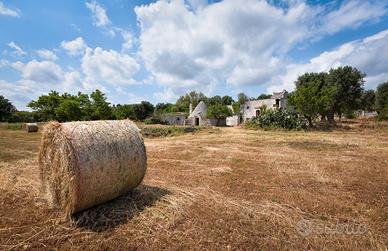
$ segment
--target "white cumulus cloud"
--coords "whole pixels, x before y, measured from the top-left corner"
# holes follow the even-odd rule
[[[323,18],[321,31],[329,33],[334,33],[339,31],[345,28],[356,28],[360,26],[366,22],[372,22],[377,20],[382,17],[388,13],[387,3],[382,1],[375,1],[355,0],[350,1],[346,1],[336,10],[330,12]]]
[[[91,87],[101,85],[108,85],[116,87],[119,86],[124,86],[136,83],[134,79],[134,74],[138,71],[140,67],[134,58],[127,54],[118,52],[114,50],[104,50],[98,47],[94,49],[88,48],[82,60],[82,65],[81,63],[82,70],[85,76],[85,85]]]
[[[20,17],[21,15],[21,11],[18,9],[11,9],[5,6],[1,0],[0,2],[0,15],[12,17]]]
[[[93,22],[93,23],[96,27],[103,28],[106,33],[111,36],[115,36],[115,32],[113,27],[111,26],[111,22],[106,12],[105,8],[100,5],[99,3],[94,0],[90,2],[86,2],[86,7],[92,12]]]
[[[70,41],[63,41],[61,42],[61,46],[68,54],[72,56],[83,55],[87,46],[85,42],[82,37],[79,37],[75,39]]]
[[[135,10],[141,31],[139,38],[140,49],[139,54],[143,60],[147,69],[159,83],[166,88],[166,92],[180,92],[187,89],[210,90],[219,83],[225,83],[229,86],[260,85],[271,86],[279,82],[278,76],[286,73],[289,60],[288,51],[313,39],[337,32],[344,29],[358,27],[364,23],[382,17],[387,11],[386,6],[377,1],[366,3],[360,0],[348,1],[338,7],[327,9],[319,5],[312,6],[301,0],[297,1],[285,1],[286,9],[272,4],[268,1],[246,0],[226,0],[211,4],[205,4],[201,1],[170,0],[172,1],[160,1],[147,5],[136,7]]]
[[[39,83],[57,83],[61,82],[63,76],[63,72],[60,66],[50,61],[39,61],[33,60],[24,65],[22,69],[22,73],[21,75],[23,79],[30,80]]]
[[[39,57],[45,60],[47,60],[54,61],[58,59],[57,55],[53,52],[49,50],[45,49],[39,49],[41,50],[37,50],[36,52]]]
[[[35,99],[39,96],[54,90],[61,92],[74,92],[74,90],[83,90],[81,75],[79,72],[73,70],[67,72],[63,70],[61,66],[51,61],[42,61],[32,60],[24,64],[20,61],[14,62],[9,64],[12,68],[20,72],[20,78],[12,83],[4,80],[0,80],[0,88],[3,94],[12,100],[13,103],[20,109],[24,109],[28,102]]]
[[[14,42],[13,41],[9,43],[8,44],[8,48],[9,46],[12,50],[13,48],[13,54],[20,56],[25,56],[27,53],[19,46]]]
[[[294,89],[294,82],[298,76],[303,74],[306,72],[317,72],[326,71],[341,66],[349,65],[357,68],[367,74],[366,81],[366,88],[375,88],[380,83],[388,80],[388,61],[386,60],[388,57],[388,30],[385,30],[369,37],[359,40],[357,40],[346,43],[331,51],[327,51],[311,59],[307,64],[292,64],[288,66],[286,74],[280,76],[281,85],[270,86],[269,91],[273,91],[281,89]]]

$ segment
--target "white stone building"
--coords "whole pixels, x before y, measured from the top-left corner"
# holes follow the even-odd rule
[[[287,107],[287,97],[288,93],[285,89],[281,92],[274,92],[271,98],[267,99],[255,100],[246,101],[242,108],[242,113],[243,121],[246,121],[259,116],[263,110],[264,109],[283,109]]]
[[[187,126],[188,125],[201,126],[225,126],[226,124],[226,119],[222,119],[208,118],[207,116],[208,106],[202,101],[199,102],[199,103],[194,110],[195,111],[190,112],[190,114],[186,121]]]
[[[229,126],[237,126],[241,123],[240,118],[241,116],[239,114],[235,114],[234,110],[232,105],[228,105],[228,107],[232,112],[234,115],[231,116],[226,118],[226,125]]]
[[[181,112],[175,112],[177,113],[172,113],[162,114],[161,116],[161,120],[166,123],[170,125],[185,125],[186,114]]]

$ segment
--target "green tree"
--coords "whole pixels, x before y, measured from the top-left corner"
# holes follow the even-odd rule
[[[235,102],[232,104],[233,110],[234,115],[238,115],[240,114],[241,106],[240,102],[238,101],[236,102]]]
[[[12,122],[36,122],[43,121],[40,113],[33,111],[34,112],[26,111],[15,111],[12,115],[12,117],[7,121]]]
[[[194,109],[195,108],[201,100],[202,101],[206,102],[207,101],[207,97],[202,93],[200,92],[192,91],[182,96],[177,99],[176,104],[178,110],[181,111],[188,113],[189,112],[189,108],[191,102]]]
[[[95,120],[102,120],[112,118],[113,114],[112,112],[112,108],[110,107],[110,103],[106,101],[108,99],[104,96],[106,95],[99,90],[97,88],[90,96],[92,100],[91,104],[91,108],[92,112],[91,118]]]
[[[56,110],[56,118],[60,121],[77,121],[82,120],[83,116],[81,108],[80,103],[79,101],[71,98],[67,98],[69,99],[64,99]]]
[[[48,95],[42,95],[35,101],[31,101],[27,106],[38,112],[42,114],[44,120],[57,120],[56,114],[56,110],[59,106],[62,101],[62,98],[59,94],[59,93],[55,91],[51,91]]]
[[[375,108],[375,91],[373,90],[365,90],[367,91],[363,91],[361,96],[360,103],[360,107],[362,110],[370,112],[374,110]]]
[[[7,121],[11,118],[13,113],[16,112],[16,109],[9,100],[4,97],[5,96],[0,95],[0,121],[5,122],[3,121]]]
[[[137,120],[143,120],[149,117],[151,117],[154,111],[154,107],[150,102],[146,101],[143,101],[139,104],[135,104],[134,107],[134,113]]]
[[[132,119],[132,120],[136,119],[135,113],[134,110],[134,105],[124,104],[125,105],[118,104],[118,105],[114,107],[115,115],[116,118],[119,119]]]
[[[326,86],[327,73],[315,73],[306,73],[298,77],[298,78],[295,82],[295,91],[289,94],[288,98],[290,106],[294,106],[295,110],[302,115],[308,120],[310,126],[313,126],[313,122],[318,116],[325,117],[326,115],[331,93],[330,91],[331,89]]]
[[[76,99],[78,101],[80,109],[81,109],[82,117],[80,120],[91,120],[92,112],[92,108],[91,101],[89,97],[89,95],[78,92]]]
[[[169,103],[158,103],[155,107],[154,113],[156,114],[154,115],[159,115],[167,113],[178,112],[185,112],[185,108],[184,110],[183,107],[178,107],[177,105]]]
[[[381,83],[377,88],[376,95],[376,109],[378,113],[378,115],[380,119],[384,119],[388,118],[388,82],[383,82],[385,83]]]
[[[223,104],[221,96],[218,95],[214,96],[210,98],[209,97],[206,103],[209,105],[222,104]]]
[[[327,107],[327,103],[329,99],[328,95],[324,95],[320,85],[320,82],[310,79],[308,83],[303,83],[303,85],[299,85],[294,92],[289,95],[288,100],[290,105],[294,106],[295,110],[306,118],[311,128],[313,125],[313,121],[319,116],[317,115],[324,113],[325,108]]]
[[[267,99],[271,98],[273,96],[270,94],[260,94],[257,98],[258,100]]]
[[[296,89],[304,85],[309,84],[312,82],[316,82],[319,86],[319,89],[323,89],[326,84],[328,73],[322,72],[317,73],[313,72],[309,72],[311,73],[306,73],[298,77],[298,78],[295,82]]]
[[[250,100],[249,99],[247,95],[243,93],[239,93],[237,96],[238,97],[238,101],[242,106],[246,101]]]
[[[231,116],[232,114],[231,110],[224,104],[222,103],[217,103],[210,105],[208,109],[207,115],[209,118],[213,118],[217,119],[217,125],[219,125],[219,121],[222,119],[224,119],[227,117]]]
[[[334,123],[334,114],[337,113],[340,117],[344,111],[350,112],[358,108],[358,104],[357,100],[361,99],[362,90],[363,92],[364,78],[366,75],[357,69],[350,66],[339,67],[339,68],[330,70],[325,83],[325,88],[329,88],[331,95],[327,113],[327,118],[330,123]]]
[[[230,96],[226,96],[228,95],[222,97],[222,103],[226,105],[232,105],[234,101],[232,97]]]

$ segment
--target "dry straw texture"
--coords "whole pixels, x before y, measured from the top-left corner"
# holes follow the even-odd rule
[[[31,132],[36,132],[38,131],[38,127],[37,123],[26,123],[25,125],[24,123],[24,128],[26,132],[30,133]]]
[[[51,122],[43,128],[39,159],[39,163],[43,192],[52,207],[61,209],[68,215],[75,213],[115,198],[138,186],[142,181],[146,171],[146,152],[144,142],[136,125],[127,119],[122,121],[100,121],[63,123]]]

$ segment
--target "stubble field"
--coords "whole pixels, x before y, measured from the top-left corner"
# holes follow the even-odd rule
[[[0,250],[43,249],[75,250],[79,249],[150,250],[170,249],[177,250],[208,250],[309,249],[386,250],[388,245],[388,123],[350,121],[349,128],[330,131],[287,132],[279,131],[256,131],[239,128],[221,128],[196,131],[177,136],[145,139],[148,157],[148,170],[143,184],[130,193],[117,199],[75,215],[71,221],[64,220],[61,214],[48,208],[39,194],[39,176],[37,160],[40,134],[28,134],[23,131],[0,129]]]

